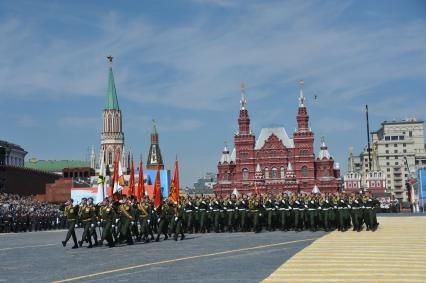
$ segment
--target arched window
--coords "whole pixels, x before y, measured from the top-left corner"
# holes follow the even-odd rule
[[[272,170],[272,179],[276,179],[278,176],[277,168],[273,167]]]
[[[328,170],[327,169],[323,169],[323,176],[328,176]]]
[[[229,180],[229,174],[227,171],[224,175],[224,180]]]
[[[112,152],[110,150],[108,153],[108,164],[110,164],[110,165],[114,162],[111,160],[113,160],[112,156]]]
[[[302,166],[301,169],[302,177],[308,177],[308,169],[306,165]]]
[[[112,129],[112,120],[110,115],[108,115],[107,122],[107,132],[110,132]]]
[[[269,179],[269,169],[267,168],[264,169],[265,171],[264,175],[265,173],[265,179]]]
[[[285,178],[285,174],[284,167],[281,167],[280,170],[281,179],[284,179]]]
[[[242,171],[242,176],[243,180],[248,180],[249,174],[249,170],[246,168],[245,167]]]

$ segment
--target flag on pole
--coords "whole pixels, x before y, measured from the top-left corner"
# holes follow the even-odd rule
[[[175,168],[173,180],[171,184],[170,190],[169,197],[174,203],[178,203],[179,201],[179,176],[178,165],[178,161],[176,157],[175,164]]]
[[[110,183],[108,189],[108,196],[111,197],[113,196],[113,189],[115,181],[116,167],[116,161],[114,161],[113,166],[112,177],[111,175]]]
[[[131,195],[135,195],[135,180],[134,167],[133,160],[132,158],[131,163],[130,175],[129,184],[129,189],[128,194]]]
[[[121,192],[122,188],[122,187],[124,184],[124,178],[122,170],[121,162],[120,158],[120,154],[118,151],[116,163],[116,167],[114,171],[114,175],[115,177],[114,182],[113,193]]]
[[[137,190],[137,199],[140,201],[142,197],[146,196],[145,195],[144,179],[143,172],[143,167],[142,160],[140,160],[139,171],[139,176]]]
[[[96,201],[98,205],[101,201],[102,202],[106,195],[105,189],[106,179],[106,172],[104,162],[104,160],[102,159],[99,173],[98,178],[98,189],[96,197]]]
[[[257,196],[259,194],[259,190],[258,190],[256,182],[254,182],[255,186],[254,187],[254,192]]]
[[[161,205],[161,191],[160,174],[160,168],[158,164],[157,166],[157,171],[154,188],[154,207],[157,208]]]

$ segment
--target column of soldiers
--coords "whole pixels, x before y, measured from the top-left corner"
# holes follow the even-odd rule
[[[66,225],[66,220],[63,213],[60,208],[60,205],[36,201],[29,197],[23,197],[11,194],[0,194],[0,233],[12,233],[39,231],[60,229],[64,229]]]
[[[201,195],[193,197],[189,196],[181,197],[177,204],[165,198],[159,207],[155,209],[153,201],[146,197],[139,201],[133,196],[128,197],[122,196],[119,200],[111,198],[106,199],[98,205],[93,205],[93,199],[82,198],[80,205],[75,205],[72,200],[68,201],[65,206],[64,213],[68,221],[68,232],[66,238],[62,243],[64,247],[72,237],[74,244],[73,248],[82,247],[86,242],[88,248],[105,244],[111,247],[123,244],[132,245],[136,242],[145,242],[166,240],[170,237],[177,241],[179,237],[182,241],[187,233],[253,232],[258,233],[263,230],[272,231],[278,230],[285,231],[293,230],[297,232],[304,230],[309,230],[313,232],[320,230],[329,231],[336,230],[344,232],[351,228],[360,233],[365,225],[367,231],[375,231],[379,224],[376,217],[376,210],[379,206],[379,202],[368,193],[364,194],[327,193],[323,194],[313,194],[301,193],[289,195],[285,193],[275,195],[271,194],[214,197]],[[74,230],[78,227],[83,228],[82,237],[78,240]]]

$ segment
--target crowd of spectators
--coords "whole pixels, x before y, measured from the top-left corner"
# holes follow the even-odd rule
[[[63,208],[61,211],[61,205],[38,201],[33,199],[31,196],[21,196],[13,194],[0,193],[0,233],[11,233],[38,231],[58,229],[62,229],[65,228],[66,222],[63,213]]]

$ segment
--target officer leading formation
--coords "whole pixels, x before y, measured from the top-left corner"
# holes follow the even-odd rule
[[[336,230],[343,232],[351,230],[361,232],[365,227],[366,231],[376,231],[378,226],[376,210],[381,204],[368,193],[325,193],[319,194],[298,193],[290,195],[285,193],[275,194],[232,195],[223,197],[214,197],[201,195],[193,197],[189,196],[181,197],[177,203],[167,199],[163,199],[158,207],[154,207],[154,201],[145,196],[139,201],[133,196],[117,195],[107,198],[99,204],[95,205],[92,198],[83,198],[77,206],[71,198],[65,205],[64,214],[67,220],[68,231],[65,239],[62,243],[64,247],[72,237],[73,243],[73,250],[86,244],[88,248],[105,244],[111,247],[124,244],[132,245],[136,242],[145,242],[165,240],[171,237],[175,240],[184,239],[186,234],[200,233],[247,232],[276,231],[297,231],[308,230],[315,232],[319,230],[328,231]],[[75,231],[79,227],[83,229],[82,238],[78,240]]]

